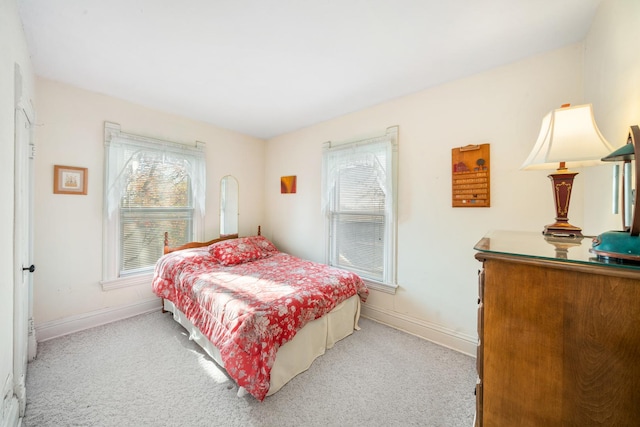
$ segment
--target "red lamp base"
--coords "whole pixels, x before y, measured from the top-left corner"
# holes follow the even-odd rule
[[[572,187],[574,178],[578,173],[568,171],[568,169],[560,167],[555,174],[548,175],[552,184],[556,214],[556,222],[545,226],[543,232],[544,235],[553,235],[582,236],[581,228],[571,225],[568,220],[568,214]]]

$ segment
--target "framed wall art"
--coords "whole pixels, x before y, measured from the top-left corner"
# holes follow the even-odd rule
[[[281,193],[284,194],[289,194],[296,193],[297,189],[297,176],[282,176],[281,179]]]
[[[462,147],[452,149],[452,207],[490,207],[490,143],[476,145],[469,145]]]
[[[86,168],[68,166],[54,165],[54,188],[53,190],[54,194],[65,194],[86,195],[87,191],[88,169]]]

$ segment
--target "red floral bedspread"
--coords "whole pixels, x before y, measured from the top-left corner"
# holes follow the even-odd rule
[[[235,381],[261,402],[269,390],[270,374],[278,348],[291,339],[305,324],[326,314],[341,302],[356,294],[364,301],[368,295],[368,291],[361,279],[355,274],[321,264],[303,260],[281,252],[273,252],[260,259],[235,265],[222,265],[206,247],[174,252],[163,256],[157,263],[152,287],[157,295],[171,301],[219,350],[226,370]]]

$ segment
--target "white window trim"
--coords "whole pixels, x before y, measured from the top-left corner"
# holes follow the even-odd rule
[[[392,148],[392,189],[393,193],[392,208],[394,218],[392,226],[387,236],[389,240],[391,247],[385,254],[387,258],[385,268],[389,268],[388,277],[391,279],[387,282],[380,282],[369,279],[363,279],[366,285],[372,289],[391,294],[395,294],[398,287],[397,280],[397,245],[398,205],[398,142],[399,126],[388,127],[385,132],[356,139],[337,142],[328,141],[323,144],[323,151],[337,147],[343,147],[351,145],[366,144],[382,140],[390,140]],[[325,215],[325,230],[324,234],[325,256],[325,263],[329,264],[330,260],[329,245],[329,236],[327,215]],[[323,204],[322,208],[324,213],[326,208],[325,203],[326,191],[323,187]],[[323,164],[323,173],[322,186],[326,185],[325,166]]]
[[[104,291],[106,291],[140,285],[146,285],[151,286],[153,275],[153,273],[146,273],[117,278],[110,280],[102,280],[100,283]]]
[[[395,284],[378,282],[362,278],[368,288],[394,295],[398,289],[399,285]]]
[[[105,122],[104,127],[105,169],[103,219],[103,258],[101,287],[105,291],[146,284],[151,284],[152,273],[147,272],[119,277],[119,238],[120,216],[116,214],[109,214],[107,201],[109,184],[106,176],[109,169],[109,148],[112,140],[117,138],[131,141],[144,145],[152,145],[177,148],[183,150],[196,150],[200,152],[204,150],[204,143],[196,140],[195,147],[144,136],[136,135],[122,132],[119,124],[109,122]],[[195,209],[198,213],[194,215],[193,226],[193,240],[202,240],[204,235],[204,214],[201,210]]]

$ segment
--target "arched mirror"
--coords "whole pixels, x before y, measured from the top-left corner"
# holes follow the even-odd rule
[[[238,234],[238,219],[239,211],[238,207],[239,203],[238,182],[236,178],[228,174],[221,179],[220,194],[220,235]]]

